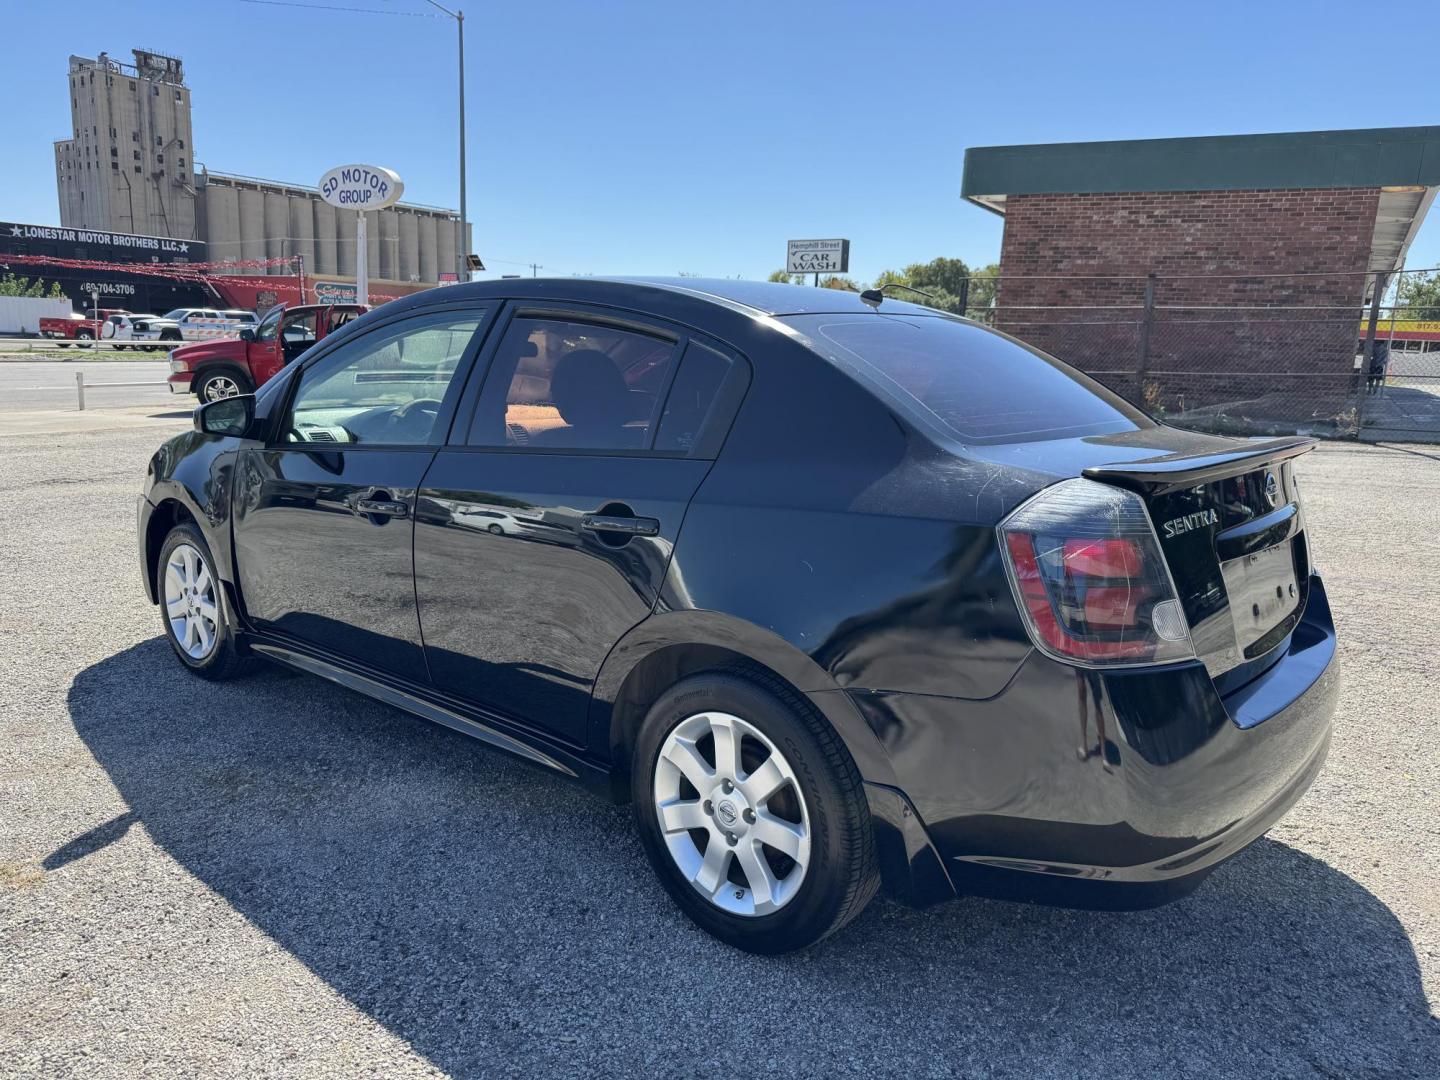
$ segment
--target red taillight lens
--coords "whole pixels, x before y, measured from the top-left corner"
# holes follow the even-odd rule
[[[1007,567],[1026,623],[1037,646],[1056,658],[1089,665],[1165,662],[1193,657],[1188,627],[1142,501],[1132,493],[1086,480],[1070,480],[1047,489],[1010,516],[1000,527]]]

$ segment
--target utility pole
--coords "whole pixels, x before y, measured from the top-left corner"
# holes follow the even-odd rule
[[[532,278],[538,276],[538,269],[545,268],[540,265],[535,263],[531,263],[530,266],[532,270]]]
[[[452,11],[433,0],[425,0],[433,7],[456,21],[458,47],[459,99],[458,103],[459,115],[459,234],[456,245],[457,255],[457,281],[469,281],[468,253],[466,240],[467,226],[465,111],[464,45],[464,11]]]

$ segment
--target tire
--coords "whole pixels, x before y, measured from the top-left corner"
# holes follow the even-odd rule
[[[92,348],[93,340],[93,333],[83,330],[77,332],[75,342],[78,348],[87,349]]]
[[[642,845],[664,887],[684,913],[710,934],[748,953],[777,954],[810,946],[843,927],[866,907],[880,884],[873,829],[859,772],[838,734],[791,689],[766,675],[748,672],[700,674],[671,687],[650,709],[637,737],[631,769],[632,796]],[[715,770],[715,726],[740,733],[740,762],[728,787],[725,770]],[[771,881],[755,889],[746,862]],[[673,827],[668,833],[661,824],[661,805],[668,805]],[[761,838],[782,836],[793,857]],[[697,758],[689,759],[683,744],[692,739]],[[786,775],[778,786],[764,783],[766,776]],[[767,800],[760,797],[763,787],[776,787]],[[713,849],[721,854],[713,865],[709,858]]]
[[[71,347],[69,342],[64,342],[62,343],[57,343],[57,347],[62,349]]]
[[[500,525],[496,524],[491,524],[487,527],[487,531],[493,535],[503,535],[504,531]]]
[[[177,342],[182,340],[180,333],[176,330],[171,329],[160,332],[159,340],[168,342],[173,341]]]
[[[237,677],[250,671],[253,662],[241,653],[231,626],[220,580],[215,572],[213,558],[203,536],[193,523],[184,523],[173,528],[163,542],[157,559],[156,576],[161,621],[166,637],[179,661],[194,675],[211,681],[223,681]],[[186,594],[184,568],[187,560],[181,549],[189,549],[196,569],[191,579],[199,593]],[[209,613],[204,612],[204,605],[190,603],[195,595],[209,600]],[[180,627],[192,621],[197,628],[193,635]],[[177,572],[173,577],[169,569],[173,556],[178,560]],[[208,631],[209,641],[206,647],[204,631]],[[172,622],[172,614],[180,617]]]
[[[194,384],[194,393],[202,403],[253,392],[253,386],[248,378],[239,372],[228,368],[223,368],[200,374]]]

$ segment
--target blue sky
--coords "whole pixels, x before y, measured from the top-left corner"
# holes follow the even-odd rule
[[[467,9],[469,205],[477,249],[493,272],[598,273],[675,273],[759,277],[782,265],[786,238],[848,236],[855,277],[945,254],[981,264],[997,258],[1002,221],[958,197],[964,149],[980,145],[1440,123],[1440,85],[1422,60],[1404,61],[1406,43],[1440,38],[1440,3],[1392,3],[1377,26],[1354,3],[1008,3],[817,0],[531,0],[485,4],[453,0]],[[62,4],[8,1],[1,24],[6,32],[5,180],[0,218],[57,224],[51,141],[68,134],[66,57],[144,46],[181,55],[193,90],[195,159],[215,169],[309,184],[335,163],[362,161],[389,166],[405,179],[407,200],[457,206],[454,25],[417,0],[295,0],[400,13],[381,15],[225,0],[67,0]],[[1411,267],[1440,264],[1440,221],[1430,220],[1411,252]]]

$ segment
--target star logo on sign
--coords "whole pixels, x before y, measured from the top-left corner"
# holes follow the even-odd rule
[[[18,226],[11,226],[11,235],[17,237],[22,236],[22,229]]]
[[[188,253],[188,244],[182,243],[178,245],[178,250],[182,253]]]

